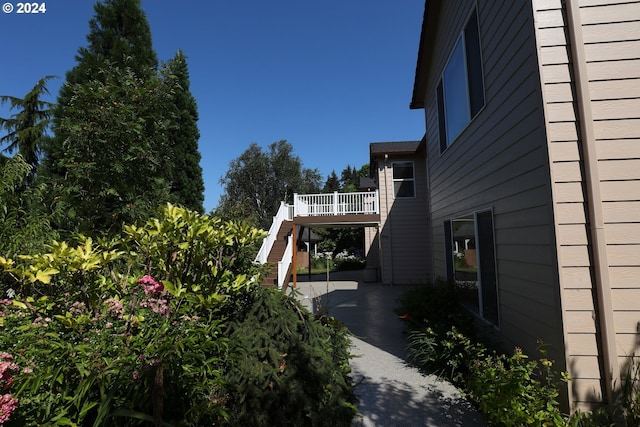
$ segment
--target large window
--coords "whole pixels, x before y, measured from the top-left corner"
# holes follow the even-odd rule
[[[392,164],[393,172],[394,198],[402,198],[415,197],[415,187],[414,166],[413,162],[407,161],[409,162],[395,162]]]
[[[474,11],[466,24],[455,45],[437,88],[437,94],[441,151],[445,150],[458,136],[466,126],[478,113],[484,105],[484,88],[477,13]]]
[[[493,216],[491,211],[483,211],[470,215],[456,218],[445,222],[445,235],[447,247],[447,275],[450,280],[454,281],[462,304],[470,310],[494,325],[499,327],[498,294],[494,240]]]

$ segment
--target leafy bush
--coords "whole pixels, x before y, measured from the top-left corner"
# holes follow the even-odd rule
[[[261,288],[255,294],[255,300],[251,307],[230,323],[228,333],[231,358],[224,374],[225,390],[232,425],[269,426],[349,426],[356,411],[351,384],[349,363],[349,343],[346,328],[325,317],[315,320],[297,301],[273,289]]]
[[[629,359],[622,388],[622,392],[618,403],[621,408],[628,425],[636,426],[640,425],[640,363],[637,357],[635,355]]]
[[[557,398],[561,381],[568,379],[552,370],[553,363],[546,358],[546,350],[541,346],[542,359],[530,361],[518,348],[511,357],[491,350],[474,328],[474,320],[460,308],[453,284],[442,281],[437,282],[410,290],[401,296],[395,312],[406,321],[409,328],[409,357],[421,370],[438,375],[465,389],[472,401],[476,403],[487,420],[498,425],[512,426],[529,425],[561,425],[565,422],[559,409]]]
[[[149,220],[143,227],[125,226],[123,236],[106,242],[79,235],[74,242],[52,242],[45,254],[21,256],[16,260],[0,257],[0,267],[15,280],[10,291],[16,298],[3,300],[0,312],[0,328],[12,331],[0,334],[0,348],[15,355],[15,364],[24,369],[15,373],[11,398],[20,401],[5,425],[64,425],[125,426],[146,424],[184,426],[221,425],[348,425],[355,411],[350,381],[346,330],[325,319],[315,320],[297,303],[279,292],[259,287],[258,269],[250,262],[256,245],[265,233],[243,223],[222,221],[168,204],[160,218]],[[12,408],[0,406],[0,418]]]
[[[561,382],[569,380],[564,374],[561,378],[553,369],[553,362],[547,359],[544,347],[540,345],[541,359],[532,361],[518,347],[514,351],[513,357],[495,353],[484,358],[476,360],[472,365],[466,384],[471,397],[477,404],[488,421],[508,427],[529,425],[560,426],[565,425],[565,421],[560,411],[557,399]]]
[[[445,331],[441,326],[435,329],[427,327],[410,332],[408,356],[422,371],[447,379],[457,386],[463,387],[468,376],[471,364],[476,360],[485,356],[487,349],[481,344],[463,334],[455,327]]]
[[[433,282],[414,287],[401,295],[398,299],[398,305],[394,310],[406,323],[409,328],[413,329],[428,326],[435,328],[444,328],[446,332],[451,326],[455,326],[465,334],[470,334],[474,332],[472,318],[462,310],[458,303],[455,287],[450,283],[444,280],[439,279]]]
[[[90,237],[78,236],[76,243],[52,242],[48,253],[21,257],[16,261],[0,257],[0,266],[15,279],[13,291],[18,295],[2,309],[1,325],[12,333],[0,333],[0,348],[14,354],[16,363],[24,369],[14,377],[14,396],[20,401],[8,425],[136,425],[147,422],[181,425],[209,425],[218,423],[226,417],[225,402],[222,395],[222,368],[226,359],[228,340],[222,336],[225,315],[244,308],[258,281],[245,273],[245,251],[263,237],[263,232],[239,223],[226,222],[169,205],[160,219],[152,219],[143,227],[126,226],[124,236],[112,241],[94,242]]]

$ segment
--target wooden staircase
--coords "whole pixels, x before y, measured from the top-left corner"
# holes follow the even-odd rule
[[[293,231],[293,221],[284,220],[282,223],[278,231],[276,239],[267,258],[267,263],[269,267],[269,272],[263,277],[262,285],[267,286],[277,286],[278,267],[277,264],[282,258],[285,252],[287,241],[287,236]],[[290,271],[286,274],[291,275],[291,266]],[[285,288],[288,283],[285,283]]]

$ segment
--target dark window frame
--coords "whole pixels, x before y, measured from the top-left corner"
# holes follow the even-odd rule
[[[473,221],[473,240],[471,244],[476,254],[476,264],[477,300],[465,302],[461,300],[462,305],[479,317],[496,328],[500,330],[500,305],[497,266],[494,217],[493,209],[489,208],[475,211],[467,215],[456,216],[444,222],[444,231],[446,258],[446,271],[447,279],[451,282],[465,286],[469,284],[469,278],[456,277],[456,258],[460,259],[460,253],[456,253],[456,250],[460,251],[460,242],[456,243],[456,232],[453,225],[462,221]]]
[[[393,189],[393,193],[394,199],[416,198],[415,171],[415,161],[405,160],[407,161],[393,161],[391,164],[392,181]],[[405,177],[395,178],[395,166],[402,164],[406,165],[411,164],[412,177]],[[401,187],[410,182],[412,191],[411,190],[411,195],[397,195],[400,191],[396,189],[396,182],[401,183]]]
[[[477,8],[475,6],[458,37],[440,77],[437,87],[437,100],[440,142],[440,151],[443,152],[463,133],[465,129],[477,116],[486,104],[483,66],[482,61],[482,56]],[[458,129],[456,135],[447,135],[447,97],[445,81],[445,74],[453,58],[454,53],[461,44],[462,49],[464,73],[466,77],[465,83],[466,99],[466,104],[462,106],[467,109],[466,123]],[[453,87],[458,87],[463,82],[454,82]]]

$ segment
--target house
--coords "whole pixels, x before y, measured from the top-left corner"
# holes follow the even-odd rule
[[[367,269],[376,269],[381,282],[387,284],[418,284],[427,282],[431,270],[428,239],[429,234],[428,217],[426,168],[425,155],[425,141],[382,142],[370,144],[370,172],[376,182],[380,199],[380,222],[378,227],[365,227],[365,241]]]
[[[600,404],[613,402],[624,378],[623,372],[640,345],[640,120],[640,2],[596,0],[460,1],[426,0],[411,107],[424,110],[426,129],[423,158],[426,167],[418,166],[418,156],[401,157],[390,152],[377,156],[379,170],[388,182],[394,180],[389,164],[393,161],[414,161],[414,185],[429,183],[425,204],[415,208],[428,228],[422,262],[430,268],[430,278],[445,277],[456,281],[464,292],[464,303],[507,349],[516,345],[535,355],[538,338],[546,341],[560,369],[566,369],[573,379],[562,397],[571,410],[588,410]],[[415,237],[397,235],[394,221],[391,251],[415,243]],[[400,182],[397,191],[404,191],[405,182]]]

